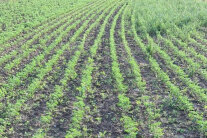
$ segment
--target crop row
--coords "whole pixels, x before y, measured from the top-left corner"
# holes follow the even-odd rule
[[[137,128],[138,123],[133,118],[128,115],[128,113],[132,105],[131,104],[130,99],[126,96],[125,92],[126,93],[128,88],[124,85],[123,81],[124,79],[119,66],[117,54],[116,49],[116,45],[114,36],[115,32],[115,27],[117,23],[117,21],[121,13],[121,10],[114,18],[110,31],[110,53],[112,61],[112,65],[111,65],[113,77],[115,79],[116,87],[117,88],[119,92],[118,94],[118,98],[119,100],[117,104],[122,110],[122,116],[120,120],[122,122],[123,122],[124,131],[127,132],[129,137],[136,137],[138,129]],[[125,12],[127,8],[124,8],[126,9],[122,12]]]
[[[153,46],[154,44],[152,39],[146,34],[147,39],[148,37],[149,45],[148,44],[147,48],[140,37],[138,37],[135,27],[135,18],[136,17],[132,16],[132,29],[134,36],[134,38],[139,46],[147,57],[150,63],[151,67],[153,71],[162,81],[166,86],[170,92],[170,95],[171,97],[176,99],[177,106],[181,109],[186,111],[188,115],[188,116],[191,120],[196,122],[199,127],[199,130],[202,132],[206,132],[206,121],[204,120],[203,119],[202,115],[195,111],[193,104],[189,101],[188,97],[183,94],[185,93],[181,93],[182,91],[175,85],[171,82],[169,77],[160,67],[156,60],[153,58],[152,53],[155,52],[154,49],[157,52],[162,52],[163,55],[159,54],[165,60],[167,65],[171,65],[171,67],[175,68],[172,70],[177,71],[175,72],[181,75],[181,76],[178,76],[186,80],[186,84],[188,83],[190,87],[191,85],[192,89],[198,86],[189,84],[191,82],[188,78],[183,76],[183,72],[178,66],[174,65],[171,61],[171,59],[167,58],[165,59],[165,56],[168,57],[165,53],[164,54],[158,46]],[[203,92],[200,92],[198,88],[197,91],[196,89],[198,95],[202,95]],[[205,99],[205,95],[204,97],[200,97],[203,99]]]
[[[141,99],[141,103],[137,103],[139,104],[137,105],[142,104],[144,105],[146,109],[146,113],[148,117],[149,126],[148,127],[150,131],[153,135],[155,137],[162,137],[163,135],[163,130],[164,129],[160,128],[161,122],[156,121],[161,115],[157,111],[155,107],[154,103],[149,100],[150,98],[151,97],[147,96],[146,83],[143,79],[141,74],[139,65],[137,63],[136,59],[134,58],[125,35],[126,35],[126,28],[125,30],[126,25],[130,25],[125,23],[126,21],[124,13],[121,22],[121,37],[126,51],[128,55],[128,61],[132,69],[133,73],[133,74],[135,78],[136,85],[139,90],[140,93],[142,93],[142,97],[138,97]],[[127,10],[125,14],[129,15],[130,10]],[[139,101],[139,99],[135,99],[138,101]],[[139,131],[138,132],[139,134]]]
[[[59,49],[55,48],[59,45],[61,45],[63,40],[71,30],[77,27],[81,22],[82,21],[88,17],[86,16],[88,16],[94,12],[92,11],[91,11],[87,13],[83,19],[80,19],[76,21],[66,29],[63,32],[62,30],[65,26],[62,27],[55,31],[60,33],[60,34],[48,47],[44,46],[43,51],[44,49],[44,51],[34,58],[33,58],[31,62],[24,67],[24,69],[19,72],[17,72],[15,76],[10,76],[10,78],[8,80],[7,84],[5,84],[5,88],[8,88],[8,91],[11,91],[22,83],[24,79],[26,79],[30,73],[34,72],[36,69],[39,72],[38,70],[43,66],[42,62],[49,53],[54,49],[57,51]],[[81,17],[81,13],[79,16]],[[96,10],[95,8],[94,10]]]
[[[80,11],[79,10],[73,13],[71,14],[73,15],[68,16],[64,19],[63,19],[58,22],[43,29],[42,28],[40,32],[38,29],[34,36],[31,37],[33,38],[29,40],[24,43],[18,50],[14,49],[9,53],[4,53],[7,55],[2,55],[2,58],[0,58],[0,65],[1,65],[6,62],[7,62],[7,63],[4,68],[8,71],[11,71],[12,68],[17,67],[24,58],[30,55],[30,53],[35,52],[38,47],[33,47],[35,46],[34,44],[35,40],[40,42],[40,48],[45,48],[46,43],[51,39],[54,37],[57,37],[57,33],[58,35],[61,31],[58,30],[63,30],[64,28],[68,26],[74,21],[78,19],[86,13],[89,9],[90,8]],[[52,30],[52,28],[56,28],[56,31],[52,33],[49,35],[45,34],[46,36],[46,38],[45,38],[41,35],[50,30]],[[12,62],[8,62],[8,60],[13,58],[12,57],[16,57],[15,58]],[[59,23],[61,25],[62,22],[68,22],[59,27]],[[69,23],[68,21],[69,19]],[[31,46],[32,44],[32,48]],[[7,48],[8,50],[8,47]]]
[[[94,69],[94,59],[92,59],[96,56],[97,50],[98,48],[101,43],[101,39],[104,33],[105,27],[110,17],[121,3],[116,3],[117,5],[113,7],[110,11],[110,12],[106,17],[102,25],[101,26],[100,31],[95,40],[93,45],[91,46],[90,51],[91,56],[89,57],[88,57],[86,66],[82,73],[81,86],[78,88],[79,92],[80,92],[78,97],[77,98],[77,103],[76,101],[73,105],[75,109],[75,110],[72,111],[71,125],[70,123],[68,134],[67,133],[66,137],[71,137],[80,136],[82,135],[81,130],[81,124],[83,117],[85,113],[84,108],[85,108],[84,99],[86,98],[86,94],[89,93],[93,93],[93,89],[92,91],[91,86],[92,77],[91,75]],[[120,8],[119,12],[121,10]]]
[[[59,21],[63,20],[61,21],[66,21],[62,19],[67,19],[66,20],[67,22],[68,17],[71,17],[71,14],[76,13],[78,13],[78,11],[82,11],[85,5],[84,5],[80,7],[80,9],[76,10],[78,9],[74,8],[67,12],[63,14],[57,18],[57,15],[56,15],[50,19],[49,19],[36,27],[35,26],[32,30],[28,31],[29,30],[25,29],[24,32],[29,32],[23,35],[23,37],[20,33],[15,40],[16,41],[10,41],[6,42],[3,44],[2,45],[0,51],[2,52],[6,49],[10,48],[11,46],[15,46],[22,42],[23,42],[28,39],[37,35],[39,35],[40,32],[45,32],[43,33],[47,32],[43,30],[50,28],[51,28],[55,26],[54,24],[55,24],[57,25],[62,23]],[[88,5],[91,6],[95,3],[90,4],[92,5]],[[30,29],[29,27],[28,29]]]
[[[34,77],[32,81],[29,85],[25,90],[21,90],[17,93],[14,93],[12,92],[14,87],[12,86],[14,85],[7,84],[7,86],[12,87],[13,87],[9,89],[9,95],[7,95],[8,101],[8,105],[6,109],[5,115],[7,118],[8,119],[3,122],[4,126],[2,129],[4,129],[9,122],[8,123],[9,118],[13,118],[15,116],[16,119],[18,120],[19,113],[18,113],[21,108],[25,102],[27,100],[33,97],[35,93],[40,87],[41,83],[44,78],[45,75],[49,73],[52,69],[52,68],[66,49],[70,48],[69,45],[76,40],[76,39],[84,30],[88,23],[89,23],[90,19],[93,19],[96,15],[92,9],[91,13],[89,13],[89,15],[92,14],[87,21],[83,23],[81,27],[77,30],[67,43],[63,44],[60,49],[57,49],[56,54],[53,55],[50,60],[49,59],[47,63],[45,63],[45,66],[41,67],[38,72],[40,72],[39,73],[35,79]],[[81,20],[77,20],[75,25],[71,26],[64,31],[61,36],[57,37],[59,41],[55,41],[55,44],[54,44],[50,46],[55,46],[62,41],[63,37],[63,36],[67,35],[69,30],[76,27],[77,24],[81,22]],[[16,98],[15,94],[16,95],[21,98],[16,100],[16,103],[14,104],[10,102],[9,101],[10,98],[15,96]],[[29,72],[31,72],[31,66],[28,66],[26,73]],[[23,78],[26,78],[25,73],[26,72],[22,72],[23,76]],[[35,68],[34,63],[38,63],[34,60],[33,61],[33,68]],[[20,82],[22,81],[18,80],[18,85],[22,83]],[[44,57],[42,54],[38,59]],[[85,19],[87,19],[87,16],[85,16]],[[18,79],[14,79],[15,82]],[[15,85],[16,87],[16,83],[14,83]]]
[[[90,26],[85,32],[81,43],[78,47],[78,49],[75,53],[73,57],[69,61],[66,66],[64,77],[60,80],[61,85],[57,85],[56,84],[54,93],[52,93],[51,92],[49,101],[47,103],[47,108],[48,110],[43,117],[42,115],[41,118],[43,126],[45,126],[50,123],[50,122],[52,118],[52,114],[55,110],[56,106],[57,107],[60,100],[63,96],[63,91],[65,91],[65,87],[67,86],[67,82],[76,78],[77,77],[75,69],[75,65],[76,66],[79,59],[84,50],[84,45],[89,33],[94,27],[98,25],[99,21],[103,18],[106,13],[108,9],[110,9],[109,5],[105,4],[102,9],[100,10],[104,9],[104,10],[101,14]],[[34,136],[38,137],[42,136],[46,133],[47,129],[44,129],[44,132],[40,131],[43,129],[39,129],[35,135]],[[104,6],[108,6],[107,8],[105,7]],[[111,3],[109,3],[110,4],[111,6]]]
[[[26,31],[28,32],[31,31],[31,28],[37,28],[43,24],[57,18],[58,15],[63,15],[68,12],[72,10],[76,9],[88,3],[92,3],[95,1],[89,2],[91,1],[71,1],[73,0],[67,1],[64,0],[60,1],[56,1],[52,0],[47,2],[45,1],[39,0],[34,2],[26,1],[17,2],[11,1],[3,3],[1,3],[1,7],[0,5],[2,17],[0,21],[1,25],[0,32],[2,32],[1,35],[1,39],[0,41],[1,45],[5,43],[18,36]]]

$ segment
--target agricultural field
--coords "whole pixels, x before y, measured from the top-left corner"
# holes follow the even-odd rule
[[[0,0],[0,138],[77,138],[81,137],[102,138],[115,138],[119,137],[134,138],[203,138],[207,137],[207,2],[200,0],[46,0]]]

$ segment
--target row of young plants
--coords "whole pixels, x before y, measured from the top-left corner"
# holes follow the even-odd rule
[[[85,14],[85,15],[83,18],[76,21],[67,28],[67,29],[63,31],[61,30],[65,27],[64,26],[55,31],[60,33],[60,34],[49,46],[45,46],[44,44],[43,52],[34,58],[33,58],[31,62],[24,67],[21,71],[17,72],[14,76],[10,76],[8,79],[7,83],[3,85],[7,90],[8,91],[12,91],[18,86],[25,81],[23,80],[27,78],[28,78],[29,74],[33,73],[34,71],[38,71],[39,73],[39,69],[43,67],[42,60],[43,62],[45,58],[54,48],[56,52],[59,49],[55,48],[59,45],[61,45],[63,38],[66,37],[71,30],[76,28],[78,24],[79,24],[83,21],[88,18],[88,16],[92,14],[93,12],[99,8],[99,5],[98,7]],[[81,15],[78,16],[81,17]]]
[[[126,132],[128,137],[133,137],[135,138],[138,133],[138,125],[137,121],[133,118],[129,116],[129,112],[132,107],[130,99],[126,95],[126,93],[128,89],[126,85],[123,83],[124,79],[119,67],[118,57],[117,55],[115,39],[114,37],[116,29],[115,31],[115,29],[117,22],[118,19],[121,14],[122,13],[126,10],[128,6],[126,7],[124,7],[123,11],[120,10],[115,16],[110,29],[110,54],[112,61],[111,65],[113,77],[115,81],[117,90],[118,90],[118,100],[119,100],[117,104],[121,109],[122,115],[120,116],[122,116],[120,120],[123,124],[124,131]]]
[[[7,63],[4,68],[6,69],[4,70],[11,71],[11,69],[16,68],[14,67],[18,67],[19,63],[20,64],[22,60],[29,56],[32,52],[36,52],[36,50],[38,47],[33,47],[29,48],[30,44],[27,45],[23,50],[22,48],[23,53],[22,54],[18,54],[18,55],[11,63]],[[56,32],[50,33],[52,34],[46,36],[46,38],[39,38],[39,41],[44,40],[43,44],[37,45],[42,47],[40,47],[40,48],[44,49],[47,42],[53,38],[57,38],[57,34],[61,33],[61,31],[55,31]],[[76,15],[72,15],[73,17],[72,21],[78,20],[81,17],[90,10],[89,7],[86,11],[78,12],[78,14]],[[69,23],[66,23],[62,26],[61,27],[62,30],[66,27],[70,25],[71,23],[72,22],[67,22]],[[66,19],[66,21],[69,20],[71,19]],[[90,7],[93,8],[93,6]],[[55,29],[57,30],[59,28]],[[94,7],[95,9],[95,6]]]
[[[20,42],[28,41],[29,38],[37,36],[40,36],[40,34],[44,33],[52,29],[60,24],[65,22],[68,21],[69,16],[71,18],[72,18],[71,14],[81,12],[79,11],[83,11],[83,9],[85,6],[86,5],[82,5],[79,10],[72,8],[74,9],[72,9],[66,13],[61,15],[61,16],[54,18],[50,19],[46,22],[44,22],[37,27],[31,29],[33,30],[27,31],[31,28],[28,28],[23,31],[25,32],[29,31],[28,32],[22,36],[22,34],[19,34],[17,38],[16,36],[14,41],[10,41],[3,43],[1,47],[0,48],[0,52],[1,54],[5,53],[4,50],[7,50],[12,47],[12,51],[14,48],[18,48],[16,46],[23,43]],[[91,6],[96,3],[92,3],[94,4],[88,5]]]
[[[207,131],[207,121],[204,120],[202,115],[195,111],[193,104],[190,102],[187,96],[185,96],[179,88],[171,82],[169,76],[162,70],[157,62],[152,56],[150,52],[148,52],[147,48],[142,41],[142,40],[137,34],[135,19],[135,13],[133,13],[133,15],[131,19],[132,23],[132,29],[134,36],[134,38],[137,43],[141,49],[144,54],[145,54],[149,61],[152,71],[156,74],[158,78],[162,80],[162,81],[168,89],[170,93],[169,97],[170,96],[177,104],[177,107],[182,110],[184,110],[187,114],[190,120],[194,122],[198,125],[198,130],[199,128],[200,132],[204,133],[204,135],[207,135],[206,133]]]
[[[45,66],[44,66],[39,69],[39,73],[36,78],[33,78],[32,82],[28,85],[26,89],[20,90],[18,93],[18,98],[15,103],[12,103],[8,101],[7,106],[4,113],[4,118],[1,118],[1,128],[2,132],[6,129],[7,125],[10,125],[10,123],[12,120],[16,122],[20,119],[20,115],[19,112],[24,104],[27,100],[33,98],[35,93],[41,86],[42,81],[47,74],[52,70],[54,65],[56,64],[59,59],[59,58],[63,53],[65,50],[70,49],[70,44],[76,41],[76,39],[85,29],[90,21],[91,20],[96,16],[96,13],[93,12],[92,14],[82,25],[74,34],[66,44],[62,45],[60,49],[57,50],[56,54],[54,54],[50,60],[49,59],[47,63],[45,63]],[[11,91],[10,92],[10,93],[17,94]]]
[[[59,21],[64,19],[72,15],[70,14],[74,13],[78,11],[81,11],[87,6],[93,6],[96,2],[98,3],[101,1],[95,1],[97,2],[92,1],[90,2],[86,2],[86,4],[79,3],[75,3],[78,5],[75,5],[70,8],[69,8],[67,12],[59,13],[59,15],[56,15],[56,14],[52,16],[48,19],[34,26],[27,28],[26,28],[21,32],[9,40],[3,43],[0,49],[1,52],[0,53],[5,49],[7,49],[7,47],[11,47],[11,45],[16,45],[20,43],[26,39],[27,39],[33,36],[37,33],[43,30],[49,26],[55,24],[59,23]],[[78,10],[77,9],[78,6]]]
[[[154,45],[153,48],[154,52],[159,53],[159,55],[164,61],[167,68],[171,69],[176,76],[185,84],[190,91],[189,91],[192,96],[197,97],[196,99],[200,102],[204,104],[205,107],[207,101],[206,90],[197,85],[196,83],[191,80],[188,76],[179,66],[175,65],[171,59],[168,54],[161,50],[159,46]],[[207,122],[205,121],[201,123],[199,122],[201,121],[197,121],[198,125],[200,125],[201,129],[201,130],[205,130],[203,132],[207,131],[206,130],[206,126],[205,126]],[[199,115],[200,119],[204,116],[202,115],[203,114]],[[149,40],[152,42],[151,45],[152,47],[153,43],[152,40]],[[200,114],[199,112],[198,114]]]
[[[171,33],[170,33],[167,35],[171,37],[171,39],[172,39],[178,44],[176,45],[183,47],[183,50],[187,49],[185,50],[187,50],[186,53],[188,53],[194,56],[197,60],[203,64],[203,66],[206,65],[207,57],[206,58],[203,53],[202,55],[199,51],[198,53],[195,47],[188,46],[190,45],[190,43],[185,41],[185,39],[181,39],[180,37],[180,39],[176,37],[176,36]],[[178,31],[180,35],[183,35],[182,31],[178,30],[180,31]]]
[[[113,14],[118,7],[118,6],[122,5],[123,1],[122,0],[120,4],[119,0],[117,3],[116,1],[114,8],[110,10],[110,12],[106,17],[104,20],[103,24],[101,26],[100,31],[98,35],[90,49],[90,57],[88,57],[87,62],[85,68],[82,73],[81,85],[80,86],[78,89],[79,93],[77,97],[77,101],[73,103],[73,107],[74,109],[72,112],[71,124],[69,125],[69,129],[66,135],[66,138],[79,137],[83,135],[81,131],[81,126],[83,118],[85,115],[85,110],[86,106],[84,102],[84,101],[86,97],[87,93],[93,93],[93,91],[91,88],[92,77],[91,75],[94,69],[94,57],[96,56],[97,50],[99,46],[101,43],[101,39],[104,33],[106,25],[107,24],[109,19]]]
[[[189,77],[182,69],[182,68],[174,64],[170,57],[165,51],[161,50],[161,48],[155,44],[153,39],[146,33],[143,32],[143,37],[147,39],[149,47],[148,45],[147,50],[150,55],[154,55],[152,54],[157,53],[164,61],[168,68],[172,70],[184,84],[188,86],[192,95],[196,95],[198,97],[199,101],[203,101],[205,105],[207,100],[207,95],[206,97],[205,92],[206,90],[197,85],[196,83],[192,81]],[[141,16],[139,19],[139,23],[144,29],[142,18]]]
[[[197,43],[198,45],[202,45],[202,46],[205,50],[205,45],[200,44],[200,42],[198,42],[192,38],[195,36],[192,34],[196,34],[196,38],[197,37],[200,35],[194,30],[193,30],[190,32],[189,33],[187,36],[184,34],[180,28],[176,27],[177,33],[177,35],[174,35],[174,38],[176,38],[180,41],[182,41],[179,43],[186,43],[190,50],[191,49],[192,51],[193,52],[189,51],[189,53],[197,53],[197,55],[195,54],[194,56],[199,59],[201,60],[204,65],[202,66],[206,67],[207,57],[206,52],[205,52],[198,47],[197,48]],[[204,40],[206,39],[201,39]],[[193,47],[192,45],[193,43]]]
[[[173,42],[174,40],[175,45],[180,47],[180,49],[181,49],[192,56],[192,58],[193,56],[195,60],[203,66],[201,67],[206,67],[207,63],[207,58],[203,55],[197,52],[196,51],[193,47],[189,47],[188,44],[179,39],[178,39],[173,35],[168,35],[170,40],[171,38]]]
[[[45,54],[49,54],[52,48],[56,46],[56,45],[62,41],[62,37],[68,34],[69,30],[71,30],[71,29],[76,27],[76,25],[69,27],[65,32],[64,31],[62,35],[60,35],[60,37],[56,40],[60,40],[58,41],[56,41],[53,45],[49,46],[47,50],[45,51],[46,52],[40,55],[31,62],[31,64],[27,64],[29,65],[22,71],[18,73],[17,72],[17,76],[12,76],[10,80],[6,85],[5,83],[5,88],[10,88],[6,90],[10,92],[8,93],[7,93],[6,97],[8,104],[10,100],[14,99],[20,95],[24,95],[26,93],[22,92],[23,93],[17,92],[13,92],[11,91],[15,91],[16,87],[17,86],[24,82],[22,79],[26,79],[28,77],[29,73],[31,73],[35,70],[37,69],[36,66],[41,63],[39,62],[44,59],[45,55]],[[76,22],[79,23],[80,23],[80,21]],[[39,68],[40,69],[41,69],[41,65]]]
[[[69,11],[74,7],[78,7],[91,1],[79,1],[69,0],[71,1],[65,0],[56,1],[58,0],[52,0],[46,1],[40,0],[33,2],[24,0],[22,1],[8,1],[4,3],[1,3],[0,7],[1,9],[1,14],[2,16],[0,21],[1,27],[0,29],[1,33],[0,42],[1,44],[20,34],[23,30],[36,26],[40,24],[46,20],[55,18],[55,17]]]
[[[193,44],[193,46],[197,48],[198,49],[200,49],[198,50],[204,53],[207,53],[206,45],[201,44],[203,43],[198,42],[192,38],[193,37],[189,34],[187,41],[187,42],[191,42],[189,43]]]
[[[142,78],[141,71],[140,73],[140,68],[132,54],[131,50],[128,43],[126,39],[126,31],[125,27],[126,23],[126,19],[125,18],[126,14],[129,15],[128,12],[129,14],[129,10],[128,7],[126,11],[125,9],[123,16],[122,14],[121,23],[121,36],[124,46],[125,49],[128,55],[128,62],[129,62],[132,69],[133,73],[135,77],[136,84],[140,91],[143,92],[145,91],[146,87],[146,83]]]
[[[205,35],[207,31],[206,27],[201,27],[196,29],[198,30],[198,31],[205,36],[207,35]]]
[[[129,10],[125,10],[121,20],[121,37],[126,51],[128,55],[128,62],[129,62],[133,72],[135,79],[136,85],[139,90],[140,93],[142,93],[142,97],[138,97],[141,99],[141,103],[137,103],[138,105],[143,104],[146,109],[147,119],[150,131],[153,135],[155,137],[162,137],[163,135],[163,131],[161,127],[161,122],[157,121],[157,119],[161,116],[156,108],[154,103],[150,101],[150,97],[148,95],[147,97],[146,83],[142,78],[139,65],[138,66],[137,62],[133,56],[127,40],[126,39],[126,33],[127,33],[125,28],[126,24],[125,22],[127,22],[125,18],[126,15],[124,14],[130,15]],[[136,100],[139,101],[139,99]]]
[[[159,34],[157,35],[159,40],[164,42],[165,51],[168,50],[172,51],[172,54],[179,58],[179,60],[182,60],[182,62],[186,62],[188,67],[188,69],[187,73],[189,77],[192,76],[194,76],[195,73],[200,74],[203,79],[207,81],[207,72],[204,68],[203,70],[202,67],[199,63],[197,63],[191,58],[189,58],[189,55],[185,52],[181,50],[177,49],[179,48],[175,46],[174,45],[169,39],[163,37]],[[171,58],[173,58],[172,56]]]
[[[207,40],[205,36],[205,33],[201,32],[197,30],[193,30],[195,31],[192,31],[191,36],[192,38],[196,40],[196,41],[205,45],[207,45]]]
[[[37,31],[37,33],[29,40],[24,43],[18,50],[19,52],[15,49],[9,53],[4,53],[7,55],[2,55],[2,58],[0,58],[0,65],[1,65],[6,62],[8,62],[7,63],[4,68],[8,71],[11,71],[11,69],[18,66],[21,62],[21,60],[28,56],[29,56],[29,54],[35,51],[36,51],[36,47],[32,47],[34,46],[33,43],[36,40],[38,40],[40,43],[41,48],[44,48],[45,44],[51,39],[57,37],[56,35],[60,33],[64,28],[68,26],[73,22],[81,17],[91,9],[88,8],[82,11],[79,11],[75,12],[70,16],[67,17],[61,21],[61,20],[57,23],[49,26],[44,29],[40,30],[42,31]],[[52,34],[48,35],[44,33],[47,32],[53,29],[54,28],[56,28],[56,31],[51,33]],[[8,60],[16,56],[15,60],[14,60],[10,63]],[[61,26],[57,26],[62,23],[60,22],[67,22]],[[45,38],[42,36],[42,34],[45,34],[45,37]]]
[[[111,3],[107,4],[106,2],[103,7],[104,9],[104,10],[101,14],[90,26],[86,31],[83,36],[82,42],[81,43],[78,47],[78,49],[72,57],[70,61],[67,63],[64,75],[62,79],[60,81],[60,85],[56,85],[55,87],[55,91],[52,93],[50,95],[49,101],[45,104],[47,104],[47,110],[44,115],[41,116],[41,123],[42,128],[38,129],[37,133],[33,136],[36,137],[43,137],[46,133],[48,130],[47,126],[49,126],[53,117],[53,113],[54,113],[57,107],[61,100],[60,99],[64,96],[64,92],[67,85],[67,82],[76,78],[77,76],[77,74],[75,70],[75,66],[76,66],[79,59],[81,55],[84,51],[84,46],[89,34],[90,34],[91,30],[95,28],[95,27],[99,25],[100,20],[102,20],[107,12],[110,8],[111,5],[114,5]],[[44,127],[42,126],[46,126],[47,127]],[[44,129],[44,130],[42,129],[43,127]]]
[[[185,42],[189,44],[193,45],[194,49],[195,47],[197,51],[199,53],[207,53],[207,51],[206,46],[198,42],[192,38],[191,33],[188,33],[187,35],[184,33],[182,31],[179,27],[176,26],[174,27],[177,32],[178,32],[176,36],[177,38],[181,39]]]
[[[79,32],[76,32],[72,38],[74,38],[79,37],[76,35],[81,34],[79,33],[84,30],[81,28],[83,28],[82,26],[80,29],[79,27]],[[86,16],[86,18],[85,16],[83,20],[87,18],[91,19],[95,17],[94,13],[90,18]],[[57,50],[56,54],[60,54],[58,52],[62,49],[57,49]],[[46,65],[51,63],[49,61],[53,59],[51,59],[46,63]],[[40,69],[43,69],[45,67],[43,66],[42,65]],[[64,44],[64,46],[68,44],[70,42],[66,42],[68,43]],[[60,38],[58,40],[62,38],[63,37],[63,35],[61,35],[62,37],[58,37]],[[41,74],[43,72],[39,71],[37,71]],[[75,28],[75,26],[74,26],[69,29],[74,28]],[[76,41],[75,40],[71,40],[71,42],[72,44],[72,41]],[[70,47],[67,47],[67,49],[70,49]],[[40,76],[42,76],[38,74],[37,77]],[[87,25],[87,23],[83,24],[86,25]],[[80,21],[77,22],[80,23]],[[67,34],[67,32],[64,33]],[[93,12],[89,13],[90,14]],[[89,22],[88,20],[87,22]],[[98,10],[98,7],[97,8]],[[82,21],[82,20],[81,19],[81,21]],[[61,41],[60,40],[60,42],[61,42]],[[53,56],[54,58],[54,55]]]
[[[197,96],[199,101],[203,101],[206,105],[207,101],[207,97],[205,93],[205,89],[204,89],[199,86],[189,78],[189,76],[183,71],[181,67],[176,65],[177,64],[174,64],[170,56],[157,45],[153,42],[153,39],[149,36],[147,36],[147,38],[150,48],[151,46],[151,51],[152,53],[156,53],[159,54],[159,55],[163,60],[164,61],[166,66],[173,71],[174,75],[175,73],[177,77],[184,83],[185,83],[185,84],[190,90],[191,94]]]

